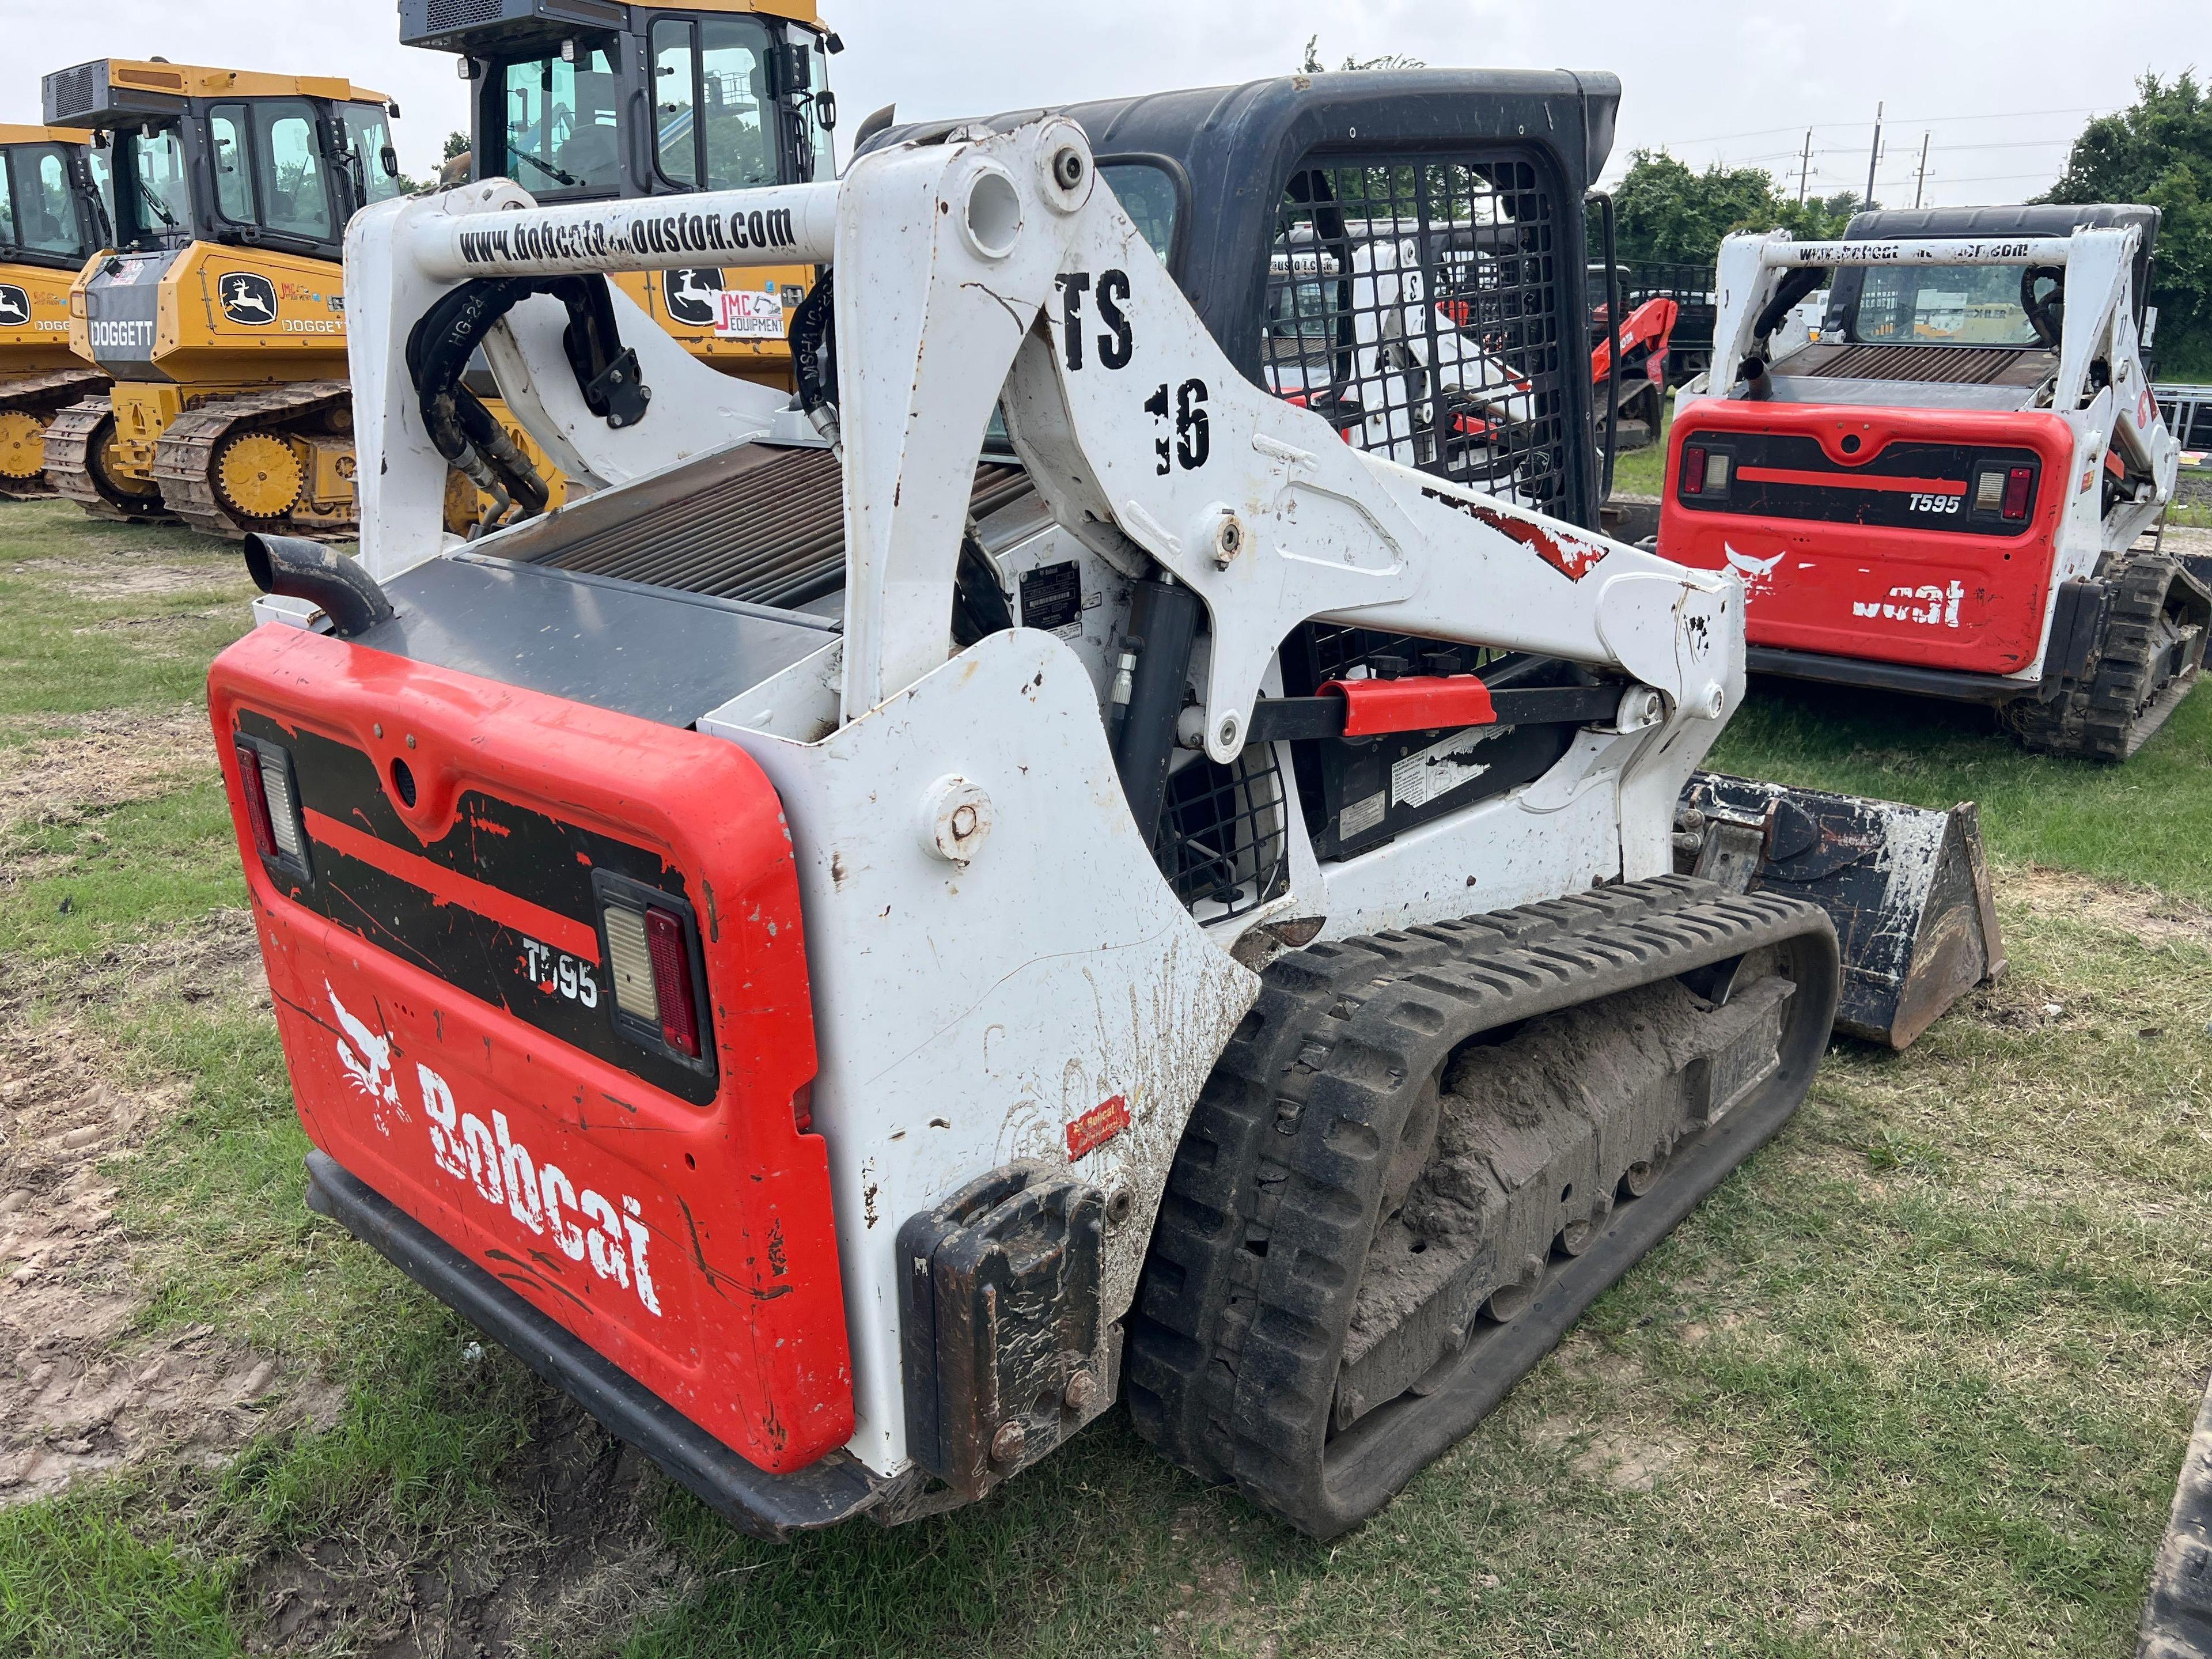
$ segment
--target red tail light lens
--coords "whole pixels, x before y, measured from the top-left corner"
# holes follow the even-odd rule
[[[646,921],[647,940],[663,1039],[672,1048],[696,1059],[701,1053],[696,996],[686,930],[679,916],[658,908],[647,910]]]
[[[1680,493],[1692,495],[1703,493],[1706,472],[1708,456],[1705,447],[1692,447],[1685,449],[1680,477]]]
[[[605,871],[597,871],[592,879],[600,903],[600,938],[612,994],[611,1015],[617,1030],[626,1037],[671,1059],[713,1066],[712,1035],[702,1007],[706,986],[696,917],[682,899]]]
[[[274,859],[277,854],[258,749],[241,741],[234,746],[240,781],[249,822],[258,852],[265,859]]]
[[[2002,517],[2008,521],[2023,520],[2028,516],[2031,502],[2034,475],[2033,468],[2017,466],[2010,469],[2007,480],[2002,505]]]

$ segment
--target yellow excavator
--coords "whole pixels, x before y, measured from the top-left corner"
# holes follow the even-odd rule
[[[70,345],[115,382],[108,395],[87,398],[56,416],[45,436],[46,469],[56,489],[100,515],[126,518],[173,515],[201,530],[237,538],[258,530],[321,538],[352,534],[357,519],[342,265],[344,228],[355,211],[402,190],[390,123],[399,112],[390,99],[342,79],[261,74],[151,61],[101,59],[46,76],[43,98],[47,126],[88,132],[112,173],[114,229],[110,251],[83,271],[71,295]]]
[[[45,470],[44,443],[47,426],[59,411],[106,387],[106,375],[81,360],[70,349],[70,293],[81,269],[108,240],[106,217],[85,135],[43,126],[0,125],[0,498],[26,499],[55,493]]]
[[[544,204],[652,197],[810,181],[835,173],[830,137],[836,118],[825,60],[843,45],[821,21],[812,0],[696,0],[679,7],[596,0],[582,4],[529,0],[400,0],[404,43],[455,53],[471,92],[472,176],[513,178]],[[787,388],[793,385],[787,319],[814,280],[811,266],[628,273],[610,279],[696,357],[734,376]]]

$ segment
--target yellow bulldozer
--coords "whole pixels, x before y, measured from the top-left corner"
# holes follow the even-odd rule
[[[678,7],[595,1],[586,7],[531,0],[475,0],[465,9],[441,0],[401,0],[403,42],[459,54],[459,73],[471,84],[471,173],[477,179],[512,178],[546,205],[805,183],[834,175],[830,136],[836,119],[825,61],[843,45],[822,22],[812,0],[700,0]],[[610,280],[696,356],[729,374],[788,389],[793,385],[787,321],[814,279],[809,265],[626,272]]]
[[[23,499],[55,493],[44,465],[46,431],[57,413],[106,387],[106,376],[71,353],[70,335],[70,289],[86,262],[108,242],[106,216],[93,168],[94,155],[83,134],[41,126],[0,125],[0,498]]]
[[[84,398],[55,417],[45,434],[45,468],[55,489],[97,514],[123,518],[173,516],[204,531],[235,537],[259,530],[323,538],[352,534],[357,518],[342,261],[345,226],[358,209],[399,195],[402,186],[389,124],[399,112],[389,98],[337,78],[270,75],[150,61],[101,59],[46,76],[43,100],[47,126],[87,132],[112,174],[113,236],[107,255],[85,269],[70,297],[70,341],[76,355],[114,381],[108,394]]]

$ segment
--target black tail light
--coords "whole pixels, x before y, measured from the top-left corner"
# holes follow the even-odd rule
[[[264,862],[303,881],[312,880],[312,866],[291,757],[283,746],[238,732],[234,738],[247,819],[258,851]]]
[[[599,871],[593,878],[599,903],[599,930],[603,956],[612,989],[611,1016],[617,1030],[635,1042],[699,1069],[712,1070],[703,957],[695,915],[688,904],[662,891]]]

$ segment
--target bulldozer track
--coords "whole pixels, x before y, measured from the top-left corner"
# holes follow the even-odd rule
[[[1583,1310],[1790,1117],[1827,1043],[1839,978],[1833,927],[1814,906],[1766,894],[1730,898],[1707,882],[1667,877],[1471,919],[1316,947],[1279,959],[1207,1084],[1179,1148],[1132,1320],[1127,1396],[1138,1431],[1172,1460],[1210,1481],[1233,1482],[1249,1498],[1312,1535],[1327,1539],[1358,1523],[1475,1425],[1557,1342]],[[1347,1341],[1386,1216],[1383,1196],[1423,1091],[1469,1040],[1636,993],[1759,953],[1787,963],[1795,994],[1780,993],[1775,1066],[1744,1085],[1720,1115],[1627,1155],[1617,1200],[1610,1186],[1550,1253],[1490,1285],[1505,1322],[1475,1322],[1413,1386],[1375,1401],[1346,1398]],[[1560,1144],[1604,1138],[1607,1122],[1573,1109],[1550,1120]],[[1534,1198],[1556,1181],[1565,1156],[1540,1167],[1520,1190]]]
[[[2037,751],[2117,763],[2132,757],[2160,727],[2192,688],[2204,658],[2208,623],[2212,623],[2212,594],[2172,556],[2154,553],[2131,553],[2116,560],[2106,578],[2112,591],[2111,604],[2094,668],[2087,680],[2047,702],[2018,704],[2014,721],[2024,747]]]
[[[245,432],[280,429],[351,399],[349,385],[342,381],[303,382],[210,403],[178,418],[159,439],[153,471],[167,508],[195,530],[240,540],[251,532],[274,532],[319,540],[343,540],[356,533],[352,527],[295,524],[289,514],[265,520],[243,518],[222,502],[213,481],[219,448],[226,439]]]
[[[2138,1659],[2212,1659],[2212,1391],[2208,1391],[2185,1453],[2166,1531],[2153,1567],[2140,1632]]]
[[[112,403],[104,395],[85,399],[58,414],[48,428],[46,438],[46,471],[58,495],[76,501],[91,515],[116,521],[138,523],[160,520],[170,517],[158,494],[139,496],[120,490],[102,474],[94,458],[101,432],[113,422]]]
[[[109,379],[103,372],[88,368],[59,370],[0,382],[0,416],[21,413],[49,422],[70,405],[104,389]],[[51,497],[59,493],[50,474],[44,471],[32,477],[12,479],[0,476],[0,499],[24,500]]]

